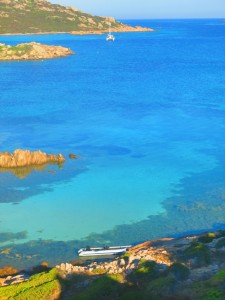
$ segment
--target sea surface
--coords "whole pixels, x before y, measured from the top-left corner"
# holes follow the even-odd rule
[[[115,43],[106,42],[105,35],[78,36],[67,34],[0,36],[0,43],[15,44],[34,41],[51,45],[61,45],[72,49],[76,55],[50,60],[0,62],[0,151],[13,151],[18,148],[44,151],[48,153],[62,153],[67,159],[63,165],[48,165],[34,169],[30,168],[14,171],[0,169],[0,266],[9,265],[23,267],[47,261],[52,264],[76,258],[77,248],[86,245],[112,245],[133,244],[149,239],[220,229],[225,226],[225,22],[219,19],[183,20],[125,20],[129,24],[154,28],[156,32],[128,33],[115,33]],[[69,153],[77,154],[79,159],[69,159]]]

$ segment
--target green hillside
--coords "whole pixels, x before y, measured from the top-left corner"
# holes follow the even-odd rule
[[[107,29],[110,21],[112,28],[121,26],[121,23],[116,21],[112,18],[107,18],[90,15],[71,7],[65,7],[60,5],[52,4],[50,2],[43,0],[0,0],[0,34],[21,33],[58,32],[85,31],[103,31]]]

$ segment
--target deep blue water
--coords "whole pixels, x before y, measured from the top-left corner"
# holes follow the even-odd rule
[[[70,47],[77,55],[52,60],[0,63],[0,135],[1,151],[12,151],[17,148],[44,151],[51,153],[62,153],[68,159],[62,167],[48,166],[42,170],[31,170],[28,176],[19,177],[9,171],[0,173],[0,245],[23,253],[30,247],[29,253],[40,253],[48,242],[55,250],[46,250],[43,256],[54,263],[60,261],[61,257],[73,258],[76,248],[83,244],[121,244],[134,243],[148,239],[222,228],[225,223],[225,160],[225,22],[217,19],[195,20],[131,20],[126,22],[133,25],[141,25],[155,28],[156,32],[130,33],[116,33],[116,42],[107,44],[104,36],[78,36],[66,34],[9,36],[0,36],[0,42],[11,44],[33,41],[49,44]],[[19,264],[12,254],[11,258],[1,257],[2,263]],[[79,155],[79,160],[69,160],[69,152]],[[30,264],[21,260],[20,266]]]

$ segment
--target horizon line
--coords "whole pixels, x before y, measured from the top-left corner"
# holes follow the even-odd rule
[[[180,20],[186,20],[184,19],[188,20],[201,19],[205,20],[212,19],[216,19],[216,20],[220,19],[225,21],[225,17],[173,17],[175,18],[171,17],[167,17],[163,18],[162,17],[158,18],[154,17],[152,18],[150,17],[146,18],[148,17],[142,18],[124,18],[118,17],[120,18],[115,17],[116,20],[175,20],[173,19]]]

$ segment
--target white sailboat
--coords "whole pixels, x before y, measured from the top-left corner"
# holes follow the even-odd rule
[[[114,36],[111,32],[111,25],[109,22],[109,33],[107,34],[106,41],[115,41],[115,37]]]

